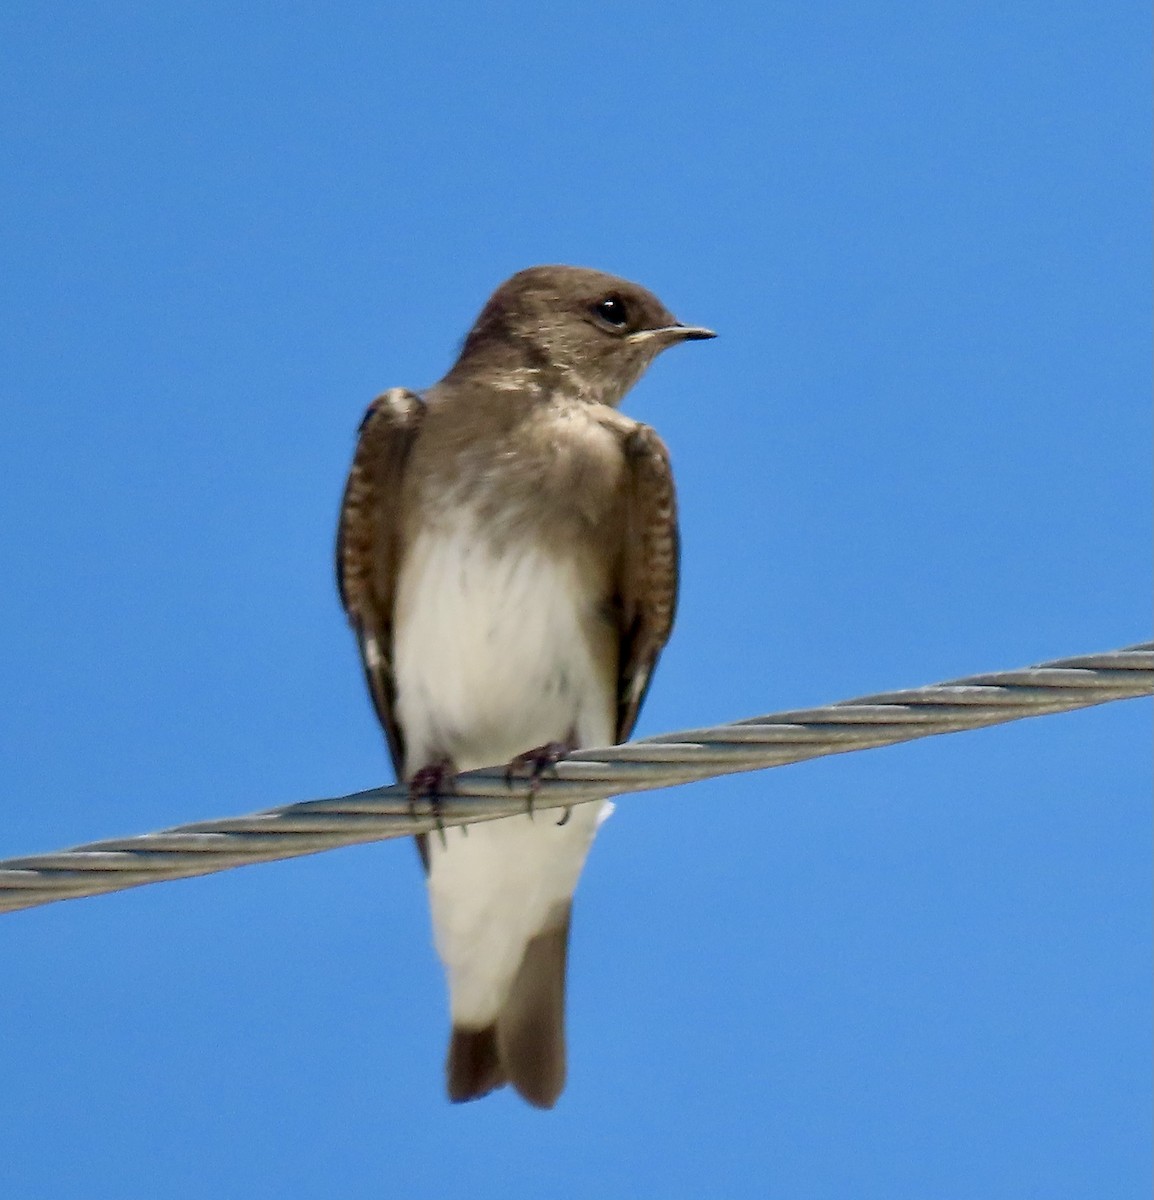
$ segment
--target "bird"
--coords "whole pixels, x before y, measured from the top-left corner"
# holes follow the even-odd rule
[[[667,448],[654,429],[619,412],[618,404],[660,352],[682,342],[715,337],[713,330],[681,323],[649,290],[619,277],[586,268],[556,265],[525,268],[500,285],[484,305],[445,378],[422,392],[395,387],[376,398],[363,417],[340,511],[336,553],[338,590],[358,644],[367,686],[399,780],[407,781],[413,798],[445,795],[458,771],[508,764],[508,773],[527,772],[533,784],[568,752],[627,740],[672,627],[677,597],[679,553],[675,490]],[[477,1099],[508,1083],[535,1108],[553,1108],[566,1083],[565,986],[572,899],[595,832],[610,806],[604,801],[576,805],[559,818],[554,810],[524,813],[416,838],[429,894],[434,942],[447,976],[451,1025],[445,1088],[453,1103]]]

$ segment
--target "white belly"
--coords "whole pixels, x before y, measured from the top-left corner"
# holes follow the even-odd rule
[[[460,770],[503,763],[528,749],[575,734],[579,745],[605,744],[613,739],[614,664],[596,664],[587,635],[597,597],[575,567],[538,546],[514,548],[499,557],[463,523],[460,528],[421,535],[407,556],[399,582],[394,643],[397,714],[406,739],[407,775],[439,756],[449,756]]]
[[[588,633],[597,596],[575,567],[538,546],[517,548],[498,557],[463,524],[459,529],[422,535],[407,556],[399,582],[394,643],[397,713],[406,741],[406,775],[444,756],[460,770],[500,764],[534,747],[574,737],[578,746],[604,745],[614,740],[615,664],[596,663]],[[429,889],[436,945],[449,975],[453,1020],[470,1025],[487,1025],[499,1011],[528,940],[546,924],[553,910],[571,897],[595,831],[609,806],[593,803],[577,806],[564,826],[555,810],[447,830],[445,842],[430,836]]]

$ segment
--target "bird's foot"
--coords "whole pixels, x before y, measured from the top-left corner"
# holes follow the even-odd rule
[[[529,788],[527,807],[528,814],[532,817],[534,812],[534,800],[540,788],[541,781],[546,771],[555,768],[556,764],[576,749],[575,742],[571,739],[566,741],[552,741],[516,756],[507,765],[505,775],[507,785],[511,787],[519,774],[527,769],[527,777]],[[570,811],[567,807],[558,824],[563,825],[569,820]]]
[[[449,758],[441,758],[418,769],[410,778],[408,783],[410,812],[414,817],[418,815],[418,803],[423,800],[429,803],[442,846],[447,848],[445,828],[441,820],[441,797],[455,793],[455,766]]]

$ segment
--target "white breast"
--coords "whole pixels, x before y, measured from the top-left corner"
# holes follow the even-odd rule
[[[596,664],[588,638],[597,600],[589,580],[582,578],[576,566],[539,543],[515,545],[498,555],[465,518],[450,529],[433,529],[419,536],[406,558],[399,582],[394,643],[397,713],[407,744],[407,774],[440,756],[449,756],[460,770],[500,763],[548,741],[564,741],[573,732],[582,746],[612,741],[614,702],[613,664]]]

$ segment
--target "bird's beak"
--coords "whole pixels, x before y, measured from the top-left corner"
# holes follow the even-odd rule
[[[640,340],[650,338],[656,338],[668,345],[683,341],[712,339],[717,336],[715,332],[707,328],[702,327],[688,326],[678,323],[673,325],[654,329],[642,330],[630,335],[632,339]]]
[[[717,337],[715,331],[704,327],[686,326],[679,323],[668,331],[675,340],[707,340]]]

